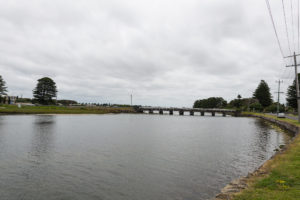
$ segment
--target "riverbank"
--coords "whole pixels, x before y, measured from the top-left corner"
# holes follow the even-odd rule
[[[84,106],[77,107],[55,106],[23,106],[19,108],[15,105],[0,105],[0,114],[98,114],[119,113],[135,113],[134,109],[130,107],[110,107],[90,106],[92,107]]]
[[[300,123],[294,120],[283,118],[279,118],[270,115],[258,113],[242,113],[246,116],[259,117],[276,124],[282,128],[284,128],[294,133],[295,135],[294,139],[288,144],[280,150],[269,160],[264,163],[259,169],[245,177],[235,180],[224,188],[223,187],[222,193],[217,196],[217,200],[225,199],[242,200],[256,199],[263,200],[294,200],[299,199],[300,195],[300,134],[298,134],[300,129]]]

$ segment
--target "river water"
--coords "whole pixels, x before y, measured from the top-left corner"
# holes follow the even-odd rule
[[[112,115],[0,115],[0,200],[142,200],[199,200],[212,198],[229,182],[254,170],[274,154],[274,149],[290,140],[290,136],[274,129],[268,124],[260,119],[248,118],[220,117],[180,116],[133,114],[126,114]]]

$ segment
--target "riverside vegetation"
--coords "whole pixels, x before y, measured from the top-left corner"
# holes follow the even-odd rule
[[[14,105],[1,105],[0,108],[0,114],[97,114],[118,113],[133,113],[135,112],[133,108],[131,107],[110,107],[94,106],[88,107],[90,106],[67,107],[69,106],[22,106],[20,109],[18,106]]]
[[[232,197],[232,199],[237,200],[247,200],[251,199],[260,200],[298,200],[300,196],[300,135],[298,134],[290,144],[288,144],[284,151],[280,152],[272,159],[266,162],[263,166],[263,173],[259,173],[255,175],[250,177],[247,181],[248,187]],[[298,127],[300,127],[300,123],[295,120],[287,119],[279,119],[275,116],[265,114],[257,113],[244,113],[244,114],[256,116],[262,116],[268,118],[274,119],[288,123]]]

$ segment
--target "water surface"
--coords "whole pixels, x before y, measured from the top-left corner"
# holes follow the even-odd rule
[[[0,194],[1,200],[95,200],[193,200],[210,199],[223,187],[233,179],[243,176],[252,171],[273,155],[274,151],[279,145],[284,144],[291,138],[287,135],[271,128],[267,123],[259,119],[249,118],[185,116],[151,115],[143,114],[139,115],[122,114],[116,115],[0,115]]]

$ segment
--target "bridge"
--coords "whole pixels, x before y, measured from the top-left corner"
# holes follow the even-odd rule
[[[179,113],[179,115],[184,115],[185,112],[188,112],[192,117],[195,113],[199,113],[202,117],[203,115],[204,117],[205,113],[211,113],[211,116],[215,116],[216,113],[220,113],[221,115],[225,117],[226,115],[237,116],[241,113],[240,112],[236,110],[224,109],[219,109],[201,108],[172,108],[154,107],[140,107],[136,110],[140,113],[144,113],[147,112],[150,114],[154,114],[152,113],[156,112],[159,114],[163,114],[167,112],[169,115],[173,115],[175,111]]]

